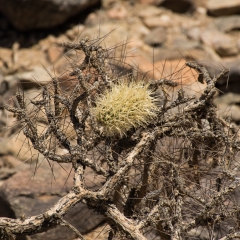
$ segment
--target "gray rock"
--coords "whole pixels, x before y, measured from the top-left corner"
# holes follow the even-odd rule
[[[167,33],[166,29],[161,27],[158,27],[153,30],[145,37],[144,42],[149,45],[153,46],[157,47],[155,46],[160,46],[164,43],[166,39]]]
[[[72,188],[73,174],[68,175],[71,170],[71,166],[64,164],[63,163],[61,168],[58,164],[54,164],[53,169],[53,174],[46,160],[41,163],[37,171],[34,166],[23,171],[18,171],[14,176],[3,182],[3,183],[0,187],[0,202],[1,206],[0,211],[0,216],[11,217],[16,217],[18,218],[24,215],[27,217],[42,213],[51,207]],[[92,210],[88,209],[86,205],[79,203],[63,218],[76,227],[81,233],[85,233],[94,228],[102,222],[103,218]],[[60,226],[49,231],[31,236],[31,239],[37,240],[44,239],[59,239],[63,240],[76,238],[75,233],[64,227]],[[91,172],[87,169],[87,173],[92,181],[89,180],[88,185],[91,189],[95,188],[99,179],[94,182],[94,177]]]
[[[188,37],[193,40],[198,41],[200,38],[201,32],[199,28],[197,27],[192,28],[188,29],[187,34]]]
[[[234,56],[234,55],[238,54],[238,48],[237,43],[232,37],[217,30],[212,29],[208,29],[201,34],[201,38],[202,42],[211,47],[221,56],[223,57],[230,56]]]
[[[216,42],[213,46],[216,52],[222,57],[232,56],[237,55],[239,51],[238,46],[237,46],[235,41],[233,39],[229,39],[229,41],[220,41]]]
[[[44,28],[51,28],[63,23],[64,21],[91,6],[98,3],[100,0],[92,0],[88,1],[84,0],[70,0],[66,1],[62,0],[47,0],[49,1],[41,0],[36,1],[32,0],[14,0],[10,1],[6,0],[0,0],[0,10],[11,22],[17,29],[24,31],[35,29]]]
[[[236,14],[240,13],[240,0],[231,0],[233,1],[225,0],[220,0],[222,1],[216,0],[209,0],[207,6],[208,12],[210,15],[217,16],[229,15]]]
[[[171,43],[171,46],[176,49],[189,49],[198,48],[199,46],[199,42],[197,41],[189,40],[186,36],[182,35],[178,35],[180,36],[176,36]]]
[[[235,15],[231,16],[219,17],[213,21],[214,27],[223,32],[228,32],[234,30],[239,30],[240,28],[240,16],[238,15]]]

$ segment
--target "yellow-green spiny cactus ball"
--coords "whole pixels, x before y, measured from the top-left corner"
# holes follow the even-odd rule
[[[122,136],[129,130],[133,127],[146,126],[156,115],[157,106],[156,105],[157,99],[152,96],[152,92],[148,89],[149,85],[143,82],[139,82],[133,81],[129,82],[123,80],[118,83],[113,85],[110,90],[108,90],[103,94],[99,96],[96,100],[96,106],[92,110],[98,122],[103,128],[104,133],[108,136]]]

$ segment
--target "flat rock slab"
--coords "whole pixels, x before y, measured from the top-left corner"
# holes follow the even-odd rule
[[[232,1],[226,0],[220,0],[222,1],[216,0],[209,0],[208,4],[207,5],[208,13],[211,15],[215,16],[219,16],[235,14],[240,13],[240,0],[230,0]]]
[[[62,163],[62,167],[57,164],[53,165],[52,170],[45,159],[41,166],[35,171],[35,166],[33,165],[27,169],[17,172],[14,176],[3,182],[0,188],[0,217],[4,217],[19,218],[23,216],[27,217],[37,215],[43,213],[50,208],[63,196],[71,189],[73,181],[73,174],[69,174],[71,170],[70,166]],[[81,233],[85,233],[91,230],[101,223],[104,219],[99,214],[89,209],[86,205],[79,203],[64,216],[64,219],[77,228]],[[31,236],[31,239],[49,239],[47,240],[56,239],[74,239],[76,236],[74,232],[63,226],[59,226],[44,233],[42,233]],[[92,173],[88,169],[89,179],[93,179]],[[90,188],[94,188],[97,183],[91,182]]]

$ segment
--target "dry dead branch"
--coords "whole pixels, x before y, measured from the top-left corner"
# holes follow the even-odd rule
[[[239,209],[238,200],[240,181],[237,174],[239,170],[238,152],[240,148],[237,130],[231,124],[217,115],[213,100],[216,91],[215,84],[222,75],[226,75],[229,71],[223,70],[218,76],[211,78],[205,67],[193,62],[188,62],[187,66],[198,73],[198,80],[200,84],[206,82],[206,87],[199,98],[184,94],[184,85],[171,100],[163,87],[175,88],[179,85],[171,79],[150,80],[142,76],[141,83],[145,81],[155,102],[157,98],[155,117],[143,125],[130,126],[122,135],[108,135],[95,115],[93,110],[98,104],[99,97],[122,81],[128,82],[139,81],[130,74],[121,76],[112,66],[111,49],[105,49],[100,46],[98,41],[83,39],[78,44],[64,43],[64,47],[82,52],[86,55],[81,63],[75,63],[70,74],[74,78],[74,84],[67,89],[57,77],[53,78],[51,84],[44,86],[39,100],[30,102],[34,105],[34,109],[31,113],[26,110],[26,105],[23,93],[19,92],[16,97],[20,107],[4,106],[7,110],[15,114],[27,139],[31,140],[32,146],[49,161],[71,164],[75,172],[73,189],[50,209],[40,215],[19,219],[0,218],[0,237],[6,239],[13,239],[17,235],[31,235],[45,231],[58,225],[65,225],[74,230],[80,239],[85,239],[80,232],[64,220],[64,215],[77,204],[81,202],[94,209],[105,217],[112,230],[109,235],[109,239],[132,239],[137,240],[150,239],[149,234],[155,239],[173,240],[188,239],[233,239],[239,237]],[[100,187],[94,191],[89,189],[85,183],[85,170],[87,166],[104,179]],[[43,112],[46,118],[47,128],[40,134],[37,129],[37,117],[36,112]],[[57,154],[55,149],[60,146],[68,152],[64,154]],[[132,110],[129,106],[129,111],[120,114],[126,114],[125,122]],[[73,132],[71,136],[65,130],[70,126]],[[123,103],[129,99],[123,98]],[[108,112],[108,116],[115,117]],[[51,145],[54,139],[55,145]]]

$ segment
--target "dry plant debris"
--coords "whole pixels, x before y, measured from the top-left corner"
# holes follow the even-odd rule
[[[122,75],[115,66],[123,64],[124,59],[113,59],[114,48],[106,49],[100,46],[101,39],[94,40],[82,39],[78,44],[64,43],[63,46],[71,50],[84,53],[85,57],[82,62],[73,62],[69,82],[65,85],[56,77],[52,78],[52,82],[42,88],[42,92],[38,99],[32,99],[33,108],[31,112],[27,111],[23,92],[17,92],[18,107],[5,105],[6,110],[14,113],[26,137],[37,151],[45,157],[46,161],[71,164],[75,174],[72,190],[47,211],[37,216],[27,216],[21,219],[0,218],[0,237],[4,239],[13,239],[17,236],[34,234],[45,231],[58,225],[64,225],[73,230],[81,240],[85,237],[64,219],[64,215],[80,201],[103,215],[110,228],[108,239],[167,239],[219,239],[223,240],[240,238],[239,221],[239,188],[240,184],[239,173],[239,146],[238,130],[234,125],[218,116],[213,101],[216,91],[215,84],[220,77],[229,73],[226,69],[222,70],[217,77],[212,78],[204,67],[194,62],[185,63],[188,67],[198,74],[199,84],[206,82],[207,86],[199,98],[185,95],[184,86],[180,86],[172,78],[155,80],[148,79],[138,71],[138,75]],[[117,123],[109,123],[114,125],[113,129],[107,126],[109,134],[104,134],[99,123],[103,119],[96,110],[104,102],[107,109],[107,96],[116,90],[112,90],[121,86],[122,78],[132,87],[139,78],[141,83],[146,82],[142,89],[148,93],[145,99],[150,106],[145,113],[148,118],[131,122],[129,127],[124,126],[122,130],[117,129]],[[103,179],[99,188],[93,191],[85,185],[85,168],[90,168]],[[40,113],[45,115],[46,128],[41,133],[37,131],[38,120]],[[123,105],[124,112],[118,112],[118,118],[124,117],[119,115],[126,113],[128,105]],[[59,154],[56,150],[59,146],[65,149],[66,153]],[[171,96],[168,92],[178,86],[178,91]],[[117,100],[110,107],[121,109]],[[74,133],[69,136],[65,130],[70,127]],[[145,109],[143,102],[136,107]],[[154,100],[160,98],[156,106]],[[105,125],[110,124],[105,120]]]

